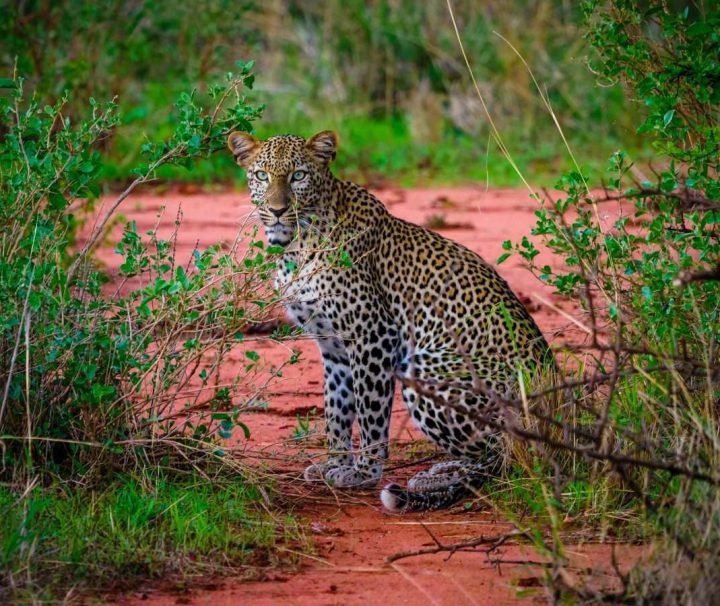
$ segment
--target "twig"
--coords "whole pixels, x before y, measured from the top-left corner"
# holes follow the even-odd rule
[[[510,539],[521,536],[528,538],[528,531],[520,530],[515,530],[501,535],[481,536],[473,539],[449,544],[443,544],[432,532],[426,525],[421,524],[436,545],[430,547],[403,551],[392,554],[386,558],[386,563],[390,564],[398,560],[423,555],[434,554],[444,552],[449,553],[445,560],[450,559],[457,551],[479,551],[488,555],[496,550]],[[483,550],[475,549],[483,545],[489,546]]]
[[[688,272],[690,271],[682,272],[673,282],[674,286],[679,287],[695,281],[720,281],[720,262],[714,270],[710,270],[695,272]]]

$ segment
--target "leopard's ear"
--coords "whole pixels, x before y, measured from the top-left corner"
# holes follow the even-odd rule
[[[318,133],[309,139],[306,143],[306,147],[314,158],[315,158],[321,163],[326,165],[335,159],[338,145],[338,138],[335,132],[327,130]]]
[[[261,146],[261,142],[257,140],[254,136],[246,132],[234,131],[229,135],[227,143],[230,150],[233,154],[238,164],[246,169],[250,165]]]

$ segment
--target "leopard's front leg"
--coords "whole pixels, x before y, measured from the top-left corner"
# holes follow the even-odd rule
[[[349,355],[356,409],[360,433],[360,448],[353,465],[339,466],[327,470],[324,475],[326,481],[338,487],[370,487],[375,485],[381,477],[388,454],[389,427],[393,401],[395,379],[394,368],[398,338],[396,329],[380,310],[362,319],[362,325],[356,327],[356,337],[346,340],[346,348]]]
[[[326,462],[311,465],[304,471],[305,480],[323,480],[330,469],[352,466],[353,462],[352,451],[352,429],[356,414],[356,410],[352,371],[349,355],[341,340],[336,336],[323,337],[317,340],[322,356],[324,368],[324,414],[326,425],[326,439],[330,455]]]

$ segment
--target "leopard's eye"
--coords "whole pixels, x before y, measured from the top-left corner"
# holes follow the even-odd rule
[[[301,181],[306,178],[307,172],[303,170],[297,170],[292,173],[291,177],[291,181],[293,182],[297,182]]]
[[[269,177],[268,173],[264,171],[260,170],[259,170],[255,172],[255,177],[261,181],[268,181]]]

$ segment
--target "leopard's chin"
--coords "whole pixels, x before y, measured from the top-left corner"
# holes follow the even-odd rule
[[[292,240],[294,236],[294,229],[285,226],[278,223],[272,226],[266,226],[265,231],[268,242],[270,245],[281,246],[287,246]]]

